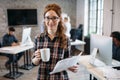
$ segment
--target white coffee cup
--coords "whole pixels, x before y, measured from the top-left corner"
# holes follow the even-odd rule
[[[43,62],[48,62],[50,58],[50,49],[48,48],[42,48],[41,50],[40,48],[41,58]]]

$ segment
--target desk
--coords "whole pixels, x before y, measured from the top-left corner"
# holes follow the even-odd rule
[[[80,63],[81,64],[85,67],[88,72],[98,79],[101,80],[106,80],[104,76],[103,75],[102,71],[98,70],[97,67],[96,67],[93,65],[89,63],[90,56],[88,55],[84,56],[81,56]],[[91,75],[90,76],[90,80],[92,80],[91,77]]]
[[[12,54],[13,56],[13,60],[15,60],[14,59],[18,53],[28,50],[34,47],[33,45],[29,46],[31,45],[28,46],[16,46],[10,47],[12,46],[8,47],[4,47],[0,48],[0,53],[5,54]],[[4,76],[8,78],[14,79],[21,76],[23,73],[18,71],[18,66],[18,62],[16,63],[17,65],[15,66],[13,65],[15,65],[14,61],[13,62],[11,65],[10,70],[9,68],[9,73]]]
[[[71,45],[85,45],[85,42],[77,39],[75,41],[71,41]]]
[[[100,69],[98,69],[99,67],[95,66],[89,63],[90,55],[81,56],[80,61],[79,63],[82,64],[86,68],[87,71],[96,78],[99,80],[108,80],[104,77],[103,72]],[[111,63],[116,62],[113,60],[113,62]],[[93,80],[90,78],[90,80]],[[114,65],[113,65],[114,66]],[[91,77],[91,76],[90,76]]]
[[[71,41],[71,46],[75,46],[78,50],[84,51],[84,45],[87,44],[83,41],[76,39],[75,41]]]
[[[101,80],[107,80],[104,76],[102,71],[97,68],[90,68],[92,69],[88,69],[88,72],[93,75],[96,79]]]
[[[24,56],[24,65],[23,65],[19,68],[22,69],[29,70],[33,68],[33,66],[31,62],[33,62],[31,60],[31,56],[30,51],[31,53],[30,49],[28,50],[26,50]]]

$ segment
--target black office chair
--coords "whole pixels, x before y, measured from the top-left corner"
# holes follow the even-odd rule
[[[71,34],[71,38],[74,42],[77,38],[79,40],[83,40],[83,25],[81,23],[78,28],[75,28],[71,29],[70,34]]]
[[[75,41],[76,39],[76,29],[74,28],[73,30],[72,28],[70,32],[72,41]]]
[[[0,70],[2,73],[2,66],[4,66],[0,64]],[[2,46],[2,42],[0,40],[0,49]],[[0,56],[2,56],[4,55],[0,53]]]
[[[0,49],[2,46],[2,44],[0,40]],[[0,54],[1,57],[3,55],[1,54]]]
[[[83,26],[84,25],[80,24],[76,32],[77,39],[79,40],[83,40]]]
[[[79,28],[70,29],[72,30],[70,32],[72,41],[75,41],[76,39],[81,40],[82,40],[83,35],[82,37],[83,32],[82,28],[79,27]],[[76,55],[80,53],[81,51],[76,48],[75,46],[71,46],[71,55]]]

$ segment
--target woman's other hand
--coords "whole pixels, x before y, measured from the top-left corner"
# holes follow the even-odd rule
[[[75,73],[78,71],[78,65],[75,65],[69,68],[67,69]]]

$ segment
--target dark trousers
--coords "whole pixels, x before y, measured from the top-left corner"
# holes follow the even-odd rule
[[[22,53],[18,53],[16,56],[15,58],[14,56],[14,59],[12,54],[5,54],[5,56],[9,58],[7,62],[5,63],[7,64],[11,64],[14,60],[15,63],[20,60],[20,59],[24,53],[25,52],[20,52]]]

